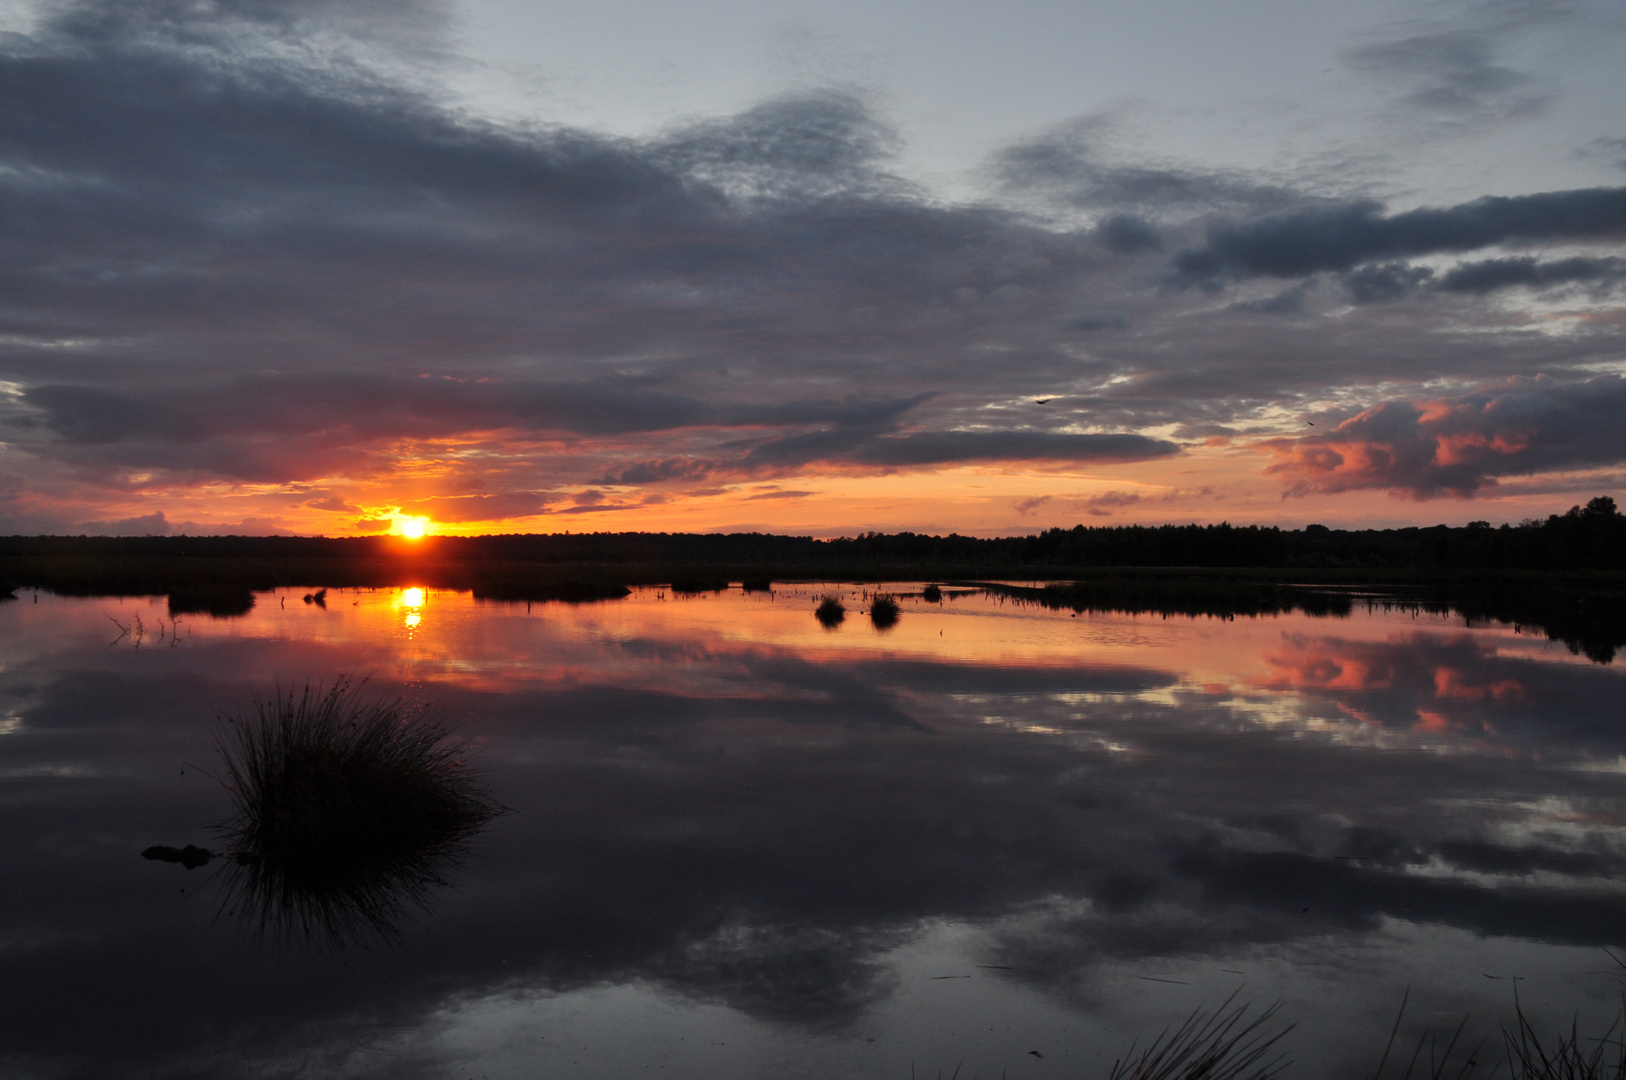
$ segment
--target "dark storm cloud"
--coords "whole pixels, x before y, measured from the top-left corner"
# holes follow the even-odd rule
[[[1626,188],[1595,188],[1509,197],[1489,197],[1447,208],[1423,208],[1386,216],[1380,203],[1370,201],[1263,216],[1247,222],[1211,226],[1205,246],[1180,252],[1172,263],[1177,281],[1194,284],[1222,277],[1297,277],[1324,271],[1346,271],[1371,260],[1473,250],[1507,242],[1620,239],[1626,232]]]
[[[501,131],[437,109],[422,96],[341,64],[311,69],[236,47],[228,8],[193,23],[174,5],[148,20],[145,8],[74,8],[0,58],[0,148],[10,169],[0,180],[0,220],[7,228],[0,323],[13,332],[0,364],[24,389],[5,419],[27,451],[82,466],[161,468],[179,474],[282,480],[356,469],[389,440],[507,429],[596,437],[643,435],[704,426],[762,428],[793,438],[810,426],[883,422],[975,369],[942,347],[988,319],[1014,327],[1064,301],[1101,253],[1088,239],[1039,230],[992,209],[933,207],[883,170],[894,137],[856,98],[829,92],[776,101],[638,143],[565,130]],[[910,390],[846,403],[797,402],[796,378],[851,375],[884,355]],[[623,466],[628,482],[704,474],[704,465]],[[1154,242],[1148,226],[1125,217],[1105,237],[1119,249]],[[891,457],[943,460],[948,442],[887,447]],[[750,377],[738,394],[708,378],[725,361]],[[966,441],[975,459],[1007,456],[1016,444]],[[916,323],[918,343],[899,349],[898,319]],[[59,342],[74,341],[71,377]]]
[[[1545,379],[1521,380],[1459,396],[1413,402],[1385,401],[1343,422],[1333,431],[1267,443],[1279,460],[1269,469],[1289,484],[1288,493],[1333,492],[1371,488],[1392,490],[1419,499],[1446,493],[1466,497],[1496,484],[1497,478],[1548,470],[1580,468],[1626,461],[1626,429],[1619,421],[1626,412],[1626,378],[1602,375],[1582,383],[1563,385]]]
[[[258,374],[192,386],[138,391],[55,384],[32,387],[20,395],[31,411],[11,418],[16,428],[43,427],[60,439],[58,454],[75,461],[115,461],[178,470],[200,468],[244,478],[285,481],[318,474],[332,464],[337,450],[398,436],[429,439],[467,432],[502,430],[578,436],[643,434],[689,427],[784,427],[832,422],[866,430],[888,425],[931,395],[889,400],[798,401],[774,405],[721,405],[639,386],[635,382],[557,383],[511,380],[395,377],[388,374]],[[613,482],[636,483],[702,475],[710,466],[692,459],[669,459],[663,463],[630,466]]]
[[[38,410],[40,423],[69,443],[87,445],[142,441],[184,443],[241,435],[299,435],[346,429],[363,438],[405,432],[427,437],[482,428],[513,428],[587,435],[639,433],[702,425],[729,426],[826,423],[867,424],[892,420],[926,399],[812,401],[762,406],[722,406],[618,381],[583,383],[302,373],[246,376],[202,386],[166,388],[160,391],[118,391],[53,383],[24,390],[22,401]]]
[[[77,499],[128,498],[128,473],[157,472],[162,483],[384,476],[397,446],[421,439],[554,439],[571,446],[493,482],[525,501],[567,483],[672,484],[824,461],[852,468],[904,468],[962,460],[1139,461],[1171,450],[1132,433],[1153,425],[1236,429],[1355,380],[1426,379],[1447,387],[1542,371],[1569,378],[1599,361],[1598,328],[1566,338],[1459,332],[1452,323],[1480,292],[1419,288],[1402,316],[1330,338],[1297,319],[1243,319],[1161,284],[1155,275],[1174,250],[1182,285],[1331,271],[1374,300],[1373,267],[1506,241],[1593,240],[1618,233],[1622,196],[1613,189],[1526,196],[1385,216],[1375,203],[1333,202],[1243,173],[1113,157],[1098,117],[1068,124],[998,154],[994,167],[1008,204],[941,202],[889,172],[898,137],[857,95],[810,91],[636,140],[552,126],[497,126],[444,106],[442,94],[365,62],[359,42],[389,28],[400,57],[433,54],[447,11],[437,4],[298,4],[84,4],[48,8],[38,30],[0,45],[0,373],[0,422],[10,454],[28,462],[29,520],[121,522],[137,508],[52,510],[72,476]],[[1052,395],[1072,401],[1097,436],[1060,431],[1080,414],[1014,418],[1002,432],[989,404]],[[1236,306],[1256,314],[1304,314],[1309,284]],[[1584,284],[1578,263],[1537,259],[1540,282]],[[1060,226],[1009,207],[1082,208],[1090,224]]]
[[[1144,218],[1128,214],[1114,214],[1094,229],[1094,236],[1115,254],[1127,255],[1161,248],[1161,239],[1157,228]]]
[[[1482,294],[1513,287],[1543,288],[1563,284],[1610,284],[1626,278],[1626,261],[1618,258],[1591,258],[1579,257],[1543,262],[1532,256],[1515,258],[1493,259],[1459,264],[1440,277],[1438,286],[1442,291]]]
[[[938,465],[959,462],[1036,460],[1077,462],[1102,462],[1146,460],[1180,453],[1177,444],[1134,434],[1078,434],[1031,431],[925,431],[896,435],[873,436],[867,433],[830,429],[775,441],[755,448],[747,458],[747,463],[803,464],[813,462],[844,462],[874,466]]]
[[[1340,277],[1355,303],[1362,304],[1389,302],[1408,296],[1433,277],[1433,269],[1396,262],[1361,266]]]

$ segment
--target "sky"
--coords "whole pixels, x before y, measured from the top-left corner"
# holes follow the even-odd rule
[[[0,534],[766,531],[832,536],[875,530],[1003,535],[1059,526],[1196,521],[1367,527],[1543,517],[1600,494],[1626,497],[1626,9],[1617,3],[858,3],[442,0],[10,0],[0,18]]]

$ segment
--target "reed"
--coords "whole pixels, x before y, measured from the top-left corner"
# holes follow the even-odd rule
[[[889,629],[898,622],[900,614],[900,608],[895,598],[885,594],[877,594],[871,602],[870,615],[873,625],[878,629],[882,630]]]
[[[1135,1058],[1133,1045],[1124,1059],[1114,1063],[1108,1080],[1268,1080],[1280,1076],[1289,1063],[1285,1056],[1274,1052],[1277,1043],[1295,1026],[1291,1024],[1274,1031],[1271,1024],[1279,1005],[1273,1005],[1248,1020],[1249,1003],[1234,1004],[1240,988],[1211,1014],[1199,1008],[1171,1032],[1167,1028]]]
[[[1505,1048],[1514,1080],[1623,1080],[1626,1076],[1626,1029],[1621,1024],[1626,1018],[1626,1003],[1621,1014],[1600,1039],[1583,1039],[1578,1033],[1578,1024],[1573,1020],[1569,1033],[1544,1044],[1521,1009],[1517,1009],[1517,1021],[1513,1029],[1503,1031]],[[1596,1043],[1590,1051],[1583,1049],[1583,1042]]]
[[[815,616],[826,629],[833,629],[844,621],[846,612],[843,604],[835,596],[825,596],[815,611]]]

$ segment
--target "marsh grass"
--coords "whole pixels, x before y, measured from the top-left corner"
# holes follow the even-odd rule
[[[895,598],[889,595],[878,593],[871,602],[870,615],[873,625],[878,629],[889,629],[898,622],[900,614],[900,608]]]
[[[1503,1029],[1506,1052],[1515,1080],[1622,1080],[1626,1075],[1626,1005],[1623,1001],[1623,1010],[1600,1039],[1585,1039],[1579,1035],[1577,1022],[1572,1021],[1570,1032],[1549,1043],[1543,1043],[1521,1009],[1517,1013],[1517,1021],[1513,1030]],[[1583,1049],[1583,1043],[1595,1043],[1590,1051]]]
[[[1577,1018],[1572,1020],[1568,1033],[1544,1042],[1514,993],[1515,1023],[1501,1030],[1505,1062],[1512,1080],[1626,1080],[1626,1001],[1602,1037],[1581,1037]],[[1426,1028],[1420,1035],[1400,1080],[1415,1076],[1438,1080],[1464,1080],[1479,1075],[1490,1055],[1482,1052],[1489,1035],[1454,1056],[1452,1050],[1466,1046],[1461,1037],[1469,1021],[1465,1016],[1442,1051],[1435,1031]],[[1382,1080],[1384,1065],[1392,1048],[1407,1006],[1405,997],[1374,1080]],[[1493,1061],[1486,1077],[1496,1077],[1504,1061]]]
[[[833,629],[844,621],[846,613],[844,605],[835,596],[825,596],[815,611],[815,618],[827,629]]]
[[[1132,1046],[1125,1058],[1115,1062],[1108,1080],[1270,1080],[1280,1075],[1289,1063],[1285,1056],[1275,1052],[1276,1044],[1293,1029],[1292,1023],[1278,1029],[1271,1024],[1280,1006],[1273,1005],[1248,1020],[1249,1003],[1235,1004],[1237,990],[1211,1014],[1199,1008],[1172,1031],[1166,1029],[1136,1057]]]
[[[1448,1033],[1425,1026],[1413,1042],[1399,1038],[1409,1002],[1409,991],[1404,995],[1372,1080],[1493,1080],[1506,1064],[1510,1080],[1626,1080],[1626,1004],[1601,1037],[1581,1037],[1577,1021],[1554,1039],[1543,1041],[1515,995],[1515,1023],[1502,1029],[1503,1056],[1491,1050],[1493,1034],[1469,1038],[1470,1018],[1465,1017]],[[1278,1007],[1274,1005],[1248,1020],[1249,1004],[1235,1004],[1239,989],[1211,1014],[1199,1008],[1174,1030],[1165,1029],[1137,1058],[1132,1047],[1128,1056],[1114,1064],[1108,1080],[1274,1080],[1291,1064],[1275,1047],[1294,1027],[1271,1025]]]
[[[475,833],[505,809],[487,794],[467,765],[465,749],[442,720],[408,709],[401,699],[363,698],[364,684],[341,678],[329,687],[279,688],[271,700],[256,700],[252,711],[227,720],[216,736],[234,815],[217,830],[231,857],[226,864],[224,910],[267,937],[334,947],[398,938],[400,925],[412,909],[426,909],[431,889],[447,884],[445,874],[459,863]]]

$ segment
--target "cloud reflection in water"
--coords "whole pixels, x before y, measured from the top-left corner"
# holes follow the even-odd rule
[[[98,604],[65,600],[5,610],[3,691],[23,721],[1,749],[11,781],[0,873],[0,929],[24,946],[0,954],[0,1006],[16,1021],[1,1052],[115,1075],[223,1054],[275,1064],[313,1046],[434,1072],[455,1027],[463,1054],[496,1063],[509,1053],[458,1002],[594,1026],[586,1005],[614,988],[644,988],[734,1024],[760,1024],[809,1062],[865,1036],[920,1054],[954,1049],[908,1042],[944,1013],[934,975],[971,971],[960,992],[992,1014],[1020,999],[1022,1014],[1067,1017],[1077,1053],[1147,1029],[1143,975],[1193,983],[1187,1009],[1219,969],[1249,970],[1264,996],[1313,1001],[1318,969],[1338,973],[1341,1008],[1300,1032],[1371,1051],[1368,1016],[1392,1015],[1401,979],[1371,957],[1436,957],[1419,978],[1490,1015],[1506,990],[1471,965],[1570,963],[1571,951],[1609,943],[1622,923],[1626,817],[1613,764],[1626,753],[1619,668],[1584,664],[1511,631],[1400,616],[1215,620],[1077,617],[966,596],[935,606],[904,598],[904,618],[883,636],[862,620],[828,634],[807,614],[820,590],[657,600],[651,590],[613,604],[506,606],[435,592],[435,617],[406,639],[388,594],[347,594],[327,611],[262,603],[243,621],[209,625],[178,649],[103,652]],[[268,965],[130,851],[219,815],[218,790],[173,771],[207,744],[208,707],[292,672],[363,671],[430,697],[480,745],[493,787],[520,813],[498,821],[431,923],[405,931],[405,948],[354,958],[341,972],[319,957]],[[112,1018],[89,1051],[73,1018],[90,1009]],[[102,771],[72,783],[45,771],[74,760]],[[419,1033],[409,1049],[375,1035],[379,1025]],[[703,1061],[673,1052],[671,1071],[704,1075]],[[1565,1011],[1591,999],[1574,987],[1548,999]],[[1451,720],[1438,730],[1418,729],[1419,709]],[[713,1074],[761,1072],[758,1058]],[[953,941],[921,961],[922,942]],[[50,819],[48,837],[20,825]]]

